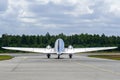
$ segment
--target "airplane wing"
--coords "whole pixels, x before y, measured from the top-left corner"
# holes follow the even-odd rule
[[[48,49],[46,48],[29,48],[17,47],[2,47],[3,49],[14,50],[22,51],[31,52],[44,53],[55,53],[53,48]]]
[[[14,50],[22,51],[31,52],[44,53],[56,53],[54,50],[54,48],[46,49],[48,48],[30,48],[16,47],[2,47],[3,49]],[[115,49],[118,47],[97,47],[95,48],[72,48],[74,49],[65,48],[64,52],[61,53],[73,53],[86,52],[96,51],[105,50]]]
[[[70,49],[66,48],[65,50],[66,51],[62,53],[74,53],[85,52],[98,51],[105,50],[116,49],[118,47],[98,47],[94,48],[76,48]]]

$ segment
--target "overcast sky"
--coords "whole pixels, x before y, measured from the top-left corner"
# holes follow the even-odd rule
[[[4,33],[13,34],[45,34],[48,32],[52,34],[56,34],[63,33],[70,35],[68,34],[77,34],[84,33],[97,34],[101,34],[103,33],[107,35],[120,35],[120,0],[0,0],[0,35]]]

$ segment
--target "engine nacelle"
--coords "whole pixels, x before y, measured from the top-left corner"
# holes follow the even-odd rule
[[[51,46],[49,45],[45,48],[50,49],[51,49]]]
[[[70,45],[69,44],[68,49],[73,49],[73,47],[74,46]]]

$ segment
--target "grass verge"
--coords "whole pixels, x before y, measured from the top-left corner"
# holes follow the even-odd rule
[[[108,59],[116,60],[120,60],[120,55],[89,55],[89,57],[101,58]]]
[[[0,61],[3,60],[8,60],[14,58],[12,56],[6,55],[0,55]]]

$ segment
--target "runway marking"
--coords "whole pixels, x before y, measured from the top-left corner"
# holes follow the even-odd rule
[[[119,72],[111,71],[113,70],[104,69],[94,65],[94,66],[81,63],[77,63],[79,64],[83,66],[84,66],[96,69],[102,71],[110,73],[115,74],[119,76],[120,76],[120,73]]]

